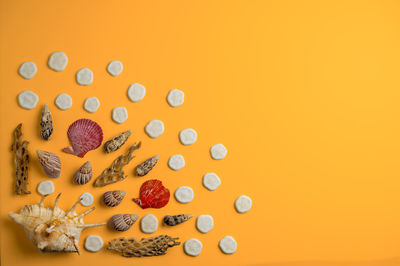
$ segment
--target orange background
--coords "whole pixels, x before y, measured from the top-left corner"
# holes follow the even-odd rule
[[[0,7],[0,64],[1,158],[0,162],[1,188],[1,265],[118,265],[122,263],[138,263],[145,265],[312,265],[399,265],[400,213],[399,195],[400,123],[400,63],[400,3],[395,1],[103,1],[2,0]],[[114,213],[155,214],[160,220],[164,215],[178,213],[211,214],[215,221],[215,229],[204,235],[195,230],[195,219],[174,228],[161,227],[156,233],[179,236],[182,242],[191,237],[200,239],[204,246],[201,255],[195,258],[184,255],[182,246],[171,248],[166,256],[128,259],[104,250],[95,254],[84,251],[80,254],[40,254],[29,241],[22,229],[7,217],[7,213],[40,201],[36,189],[37,183],[46,179],[34,153],[37,148],[59,153],[62,161],[62,176],[54,181],[57,192],[63,192],[59,205],[66,210],[85,190],[94,194],[97,209],[85,218],[87,223],[106,221]],[[68,143],[66,131],[70,123],[84,117],[95,120],[102,126],[106,140],[127,129],[135,130],[128,143],[141,140],[144,144],[126,170],[129,175],[123,182],[97,189],[91,185],[77,186],[71,183],[73,172],[88,159],[93,163],[95,177],[129,146],[106,156],[101,149],[90,152],[82,159],[60,152]],[[173,193],[181,184],[193,187],[196,196],[191,204],[179,204],[173,197],[164,209],[140,209],[130,198],[137,197],[140,185],[150,178],[159,178]],[[14,194],[13,162],[11,153],[12,131],[19,122],[23,123],[24,139],[30,140],[30,195],[18,196]],[[42,106],[48,102],[56,125],[52,140],[48,143],[39,138],[39,119]],[[81,249],[86,235],[99,234],[106,241],[122,236],[139,238],[149,236],[140,233],[138,221],[128,232],[116,233],[106,227],[87,229],[80,240]],[[103,207],[98,199],[106,190],[127,189],[127,196],[120,206],[112,208]],[[147,177],[133,178],[134,165],[155,154],[161,154],[159,164]],[[16,98],[18,93],[27,89],[35,91],[41,97],[38,106],[30,111],[19,108]],[[59,49],[68,55],[69,63],[65,71],[57,73],[47,67],[48,56]],[[159,118],[165,122],[166,132],[158,139],[150,139],[143,131],[146,122]],[[137,81],[147,87],[147,95],[141,102],[131,103],[126,96],[128,85]],[[178,142],[178,131],[188,127],[195,128],[200,137],[195,145],[185,147]],[[253,198],[253,209],[242,216],[234,211],[233,202],[240,193]],[[238,243],[238,252],[229,256],[221,253],[217,245],[224,235],[233,235]],[[170,108],[166,102],[166,95],[172,87],[185,91],[185,104],[178,108]],[[200,183],[205,172],[217,172],[223,183],[214,193],[207,190]],[[82,67],[88,67],[94,71],[94,83],[89,86],[78,86],[75,81],[75,72]],[[24,80],[16,72],[23,61],[35,61],[39,71],[32,80]],[[214,162],[209,155],[209,146],[222,142],[229,150],[226,160]],[[187,166],[177,173],[166,167],[169,155],[183,153]],[[117,106],[126,106],[130,118],[122,126],[111,121],[111,109]],[[73,97],[73,108],[63,112],[55,107],[54,99],[62,91]],[[93,115],[82,109],[84,99],[96,95],[101,101],[101,108]],[[111,77],[105,70],[110,60],[122,60],[125,69],[119,77]],[[55,199],[55,193],[45,201],[49,206]],[[78,213],[86,209],[79,205]]]

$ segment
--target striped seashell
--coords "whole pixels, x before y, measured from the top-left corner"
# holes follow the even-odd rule
[[[82,185],[88,183],[91,179],[93,174],[92,170],[92,166],[90,162],[91,161],[88,161],[80,167],[75,173],[73,179],[75,184]]]
[[[51,178],[57,178],[60,176],[61,172],[61,163],[60,159],[56,154],[49,152],[41,150],[36,150],[39,160],[40,164],[41,164],[46,175]]]
[[[113,216],[112,216],[109,221],[109,227],[117,231],[126,231],[131,228],[132,225],[136,222],[139,217],[138,215],[134,214],[117,214]]]
[[[193,215],[181,214],[177,215],[173,215],[175,216],[167,215],[165,216],[163,220],[166,225],[170,226],[174,226],[182,223],[188,220],[193,217]]]
[[[123,199],[126,193],[125,191],[117,190],[115,191],[109,191],[104,193],[103,196],[103,200],[104,204],[110,207],[114,207],[119,205]]]

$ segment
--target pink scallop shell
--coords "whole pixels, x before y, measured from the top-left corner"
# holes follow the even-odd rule
[[[101,145],[103,138],[103,133],[101,127],[95,122],[89,119],[80,119],[72,123],[69,128],[67,134],[71,144],[71,146],[64,148],[63,151],[67,153],[76,155],[82,158],[88,151],[93,150],[97,148]]]

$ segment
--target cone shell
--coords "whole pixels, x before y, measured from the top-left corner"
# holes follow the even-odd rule
[[[101,145],[103,138],[103,133],[101,127],[95,122],[89,119],[79,119],[70,125],[69,129],[67,134],[71,144],[71,146],[63,149],[64,152],[68,153],[73,154],[79,157],[83,157],[88,151],[93,150],[97,148]]]
[[[134,214],[117,214],[113,216],[112,216],[109,221],[109,227],[115,230],[120,231],[126,231],[131,228],[132,225],[136,222],[139,217],[138,215]]]
[[[188,220],[193,217],[193,215],[181,214],[177,215],[170,216],[172,215],[166,215],[163,220],[166,225],[170,226],[174,226],[182,223]]]
[[[126,194],[126,192],[125,191],[117,190],[115,191],[109,191],[104,193],[103,196],[103,200],[104,204],[110,207],[114,207],[120,204]]]
[[[51,178],[57,178],[60,176],[61,172],[61,163],[60,159],[56,154],[46,151],[41,150],[37,150],[37,154],[39,159],[40,164],[41,164],[46,175]]]
[[[49,109],[47,104],[46,103],[42,111],[41,120],[41,124],[40,122],[41,127],[40,136],[45,140],[50,140],[50,136],[52,135],[53,131],[53,123],[51,113]]]
[[[130,136],[133,131],[132,130],[128,130],[128,131],[122,133],[116,136],[112,139],[108,141],[104,144],[104,149],[106,153],[109,153],[117,150],[122,146],[123,146]]]
[[[88,183],[91,179],[93,174],[92,170],[92,166],[90,162],[91,161],[88,161],[80,167],[75,173],[73,179],[75,184],[82,185]]]

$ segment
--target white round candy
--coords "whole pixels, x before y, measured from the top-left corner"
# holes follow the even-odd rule
[[[171,89],[167,97],[167,100],[170,106],[173,107],[177,107],[183,104],[184,102],[184,92],[180,90],[176,89]]]
[[[197,133],[194,129],[188,128],[189,129],[185,129],[181,131],[180,130],[179,136],[180,142],[184,145],[190,145],[194,144],[197,140]]]
[[[194,194],[193,189],[187,186],[180,186],[175,192],[175,197],[178,202],[183,203],[188,203],[192,201],[194,197]]]
[[[29,110],[35,108],[39,100],[39,99],[38,95],[33,92],[29,90],[28,90],[21,92],[18,96],[18,102],[21,107]]]
[[[58,51],[51,54],[48,61],[48,66],[53,70],[59,72],[59,71],[63,71],[66,67],[68,63],[68,59],[65,53],[61,51]]]
[[[196,221],[196,226],[198,230],[202,233],[208,233],[211,229],[212,231],[213,225],[214,227],[214,222],[212,216],[208,215],[199,215]]]
[[[97,111],[100,106],[100,103],[97,97],[89,97],[85,100],[84,105],[84,109],[88,112],[93,113]]]
[[[80,198],[80,202],[83,206],[88,207],[92,205],[94,201],[93,195],[90,193],[86,192],[82,194],[81,194]]]
[[[245,213],[249,211],[250,210],[252,206],[252,202],[251,198],[245,195],[242,195],[238,197],[235,202],[235,207],[237,211],[237,212],[241,213]]]
[[[220,179],[217,175],[218,174],[212,173],[206,173],[203,177],[203,184],[208,190],[213,191],[217,189],[221,184],[221,180]]]
[[[128,113],[126,108],[124,107],[117,107],[113,109],[112,113],[112,117],[115,122],[120,124],[124,122],[128,119]]]
[[[63,93],[58,95],[55,101],[55,105],[60,109],[62,110],[66,110],[70,108],[72,105],[72,98],[67,94]]]
[[[181,169],[185,166],[185,161],[183,156],[178,154],[179,155],[174,155],[169,158],[168,165],[171,169],[177,171]]]
[[[220,240],[219,245],[220,248],[223,253],[228,254],[232,254],[236,252],[237,248],[237,243],[233,237],[231,236],[225,236],[224,238]]]
[[[104,244],[102,239],[100,236],[96,235],[90,235],[85,239],[85,243],[84,246],[87,251],[93,252],[97,252],[101,250]]]
[[[92,84],[93,80],[93,73],[90,69],[86,68],[81,68],[76,74],[76,80],[78,84],[86,86]]]
[[[201,253],[203,245],[202,244],[198,239],[192,238],[185,241],[184,246],[184,250],[187,255],[193,256],[197,256]]]
[[[211,156],[214,160],[220,160],[225,158],[227,154],[227,150],[225,146],[222,144],[216,144],[212,146],[210,150]]]
[[[153,233],[157,231],[158,225],[158,219],[152,214],[147,214],[149,215],[145,215],[141,220],[141,224],[140,222],[142,232],[147,233]]]
[[[118,76],[122,71],[123,70],[123,66],[121,62],[115,60],[110,62],[107,67],[107,71],[108,71],[110,75],[114,76]]]
[[[164,131],[164,125],[162,121],[158,120],[152,120],[146,125],[145,130],[149,137],[154,138],[156,138],[162,135]]]
[[[43,181],[38,184],[37,189],[38,193],[42,195],[48,195],[53,193],[55,189],[54,184],[52,181]]]
[[[33,62],[24,62],[19,68],[19,73],[22,77],[26,79],[30,79],[34,77],[37,72],[37,67],[35,63]]]
[[[131,84],[128,89],[128,98],[133,102],[138,102],[143,99],[146,93],[146,90],[144,86],[140,84],[136,83],[132,84]]]

